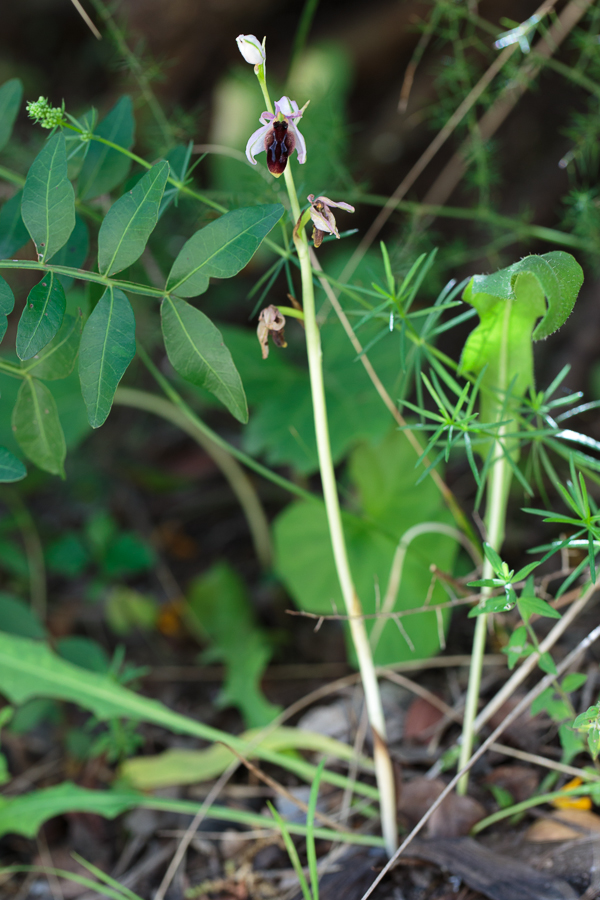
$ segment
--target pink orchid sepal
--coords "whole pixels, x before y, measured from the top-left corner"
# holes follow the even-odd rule
[[[300,110],[297,103],[284,95],[280,100],[275,103],[275,112],[264,111],[259,118],[262,127],[256,130],[248,140],[246,148],[246,156],[251,164],[256,165],[255,155],[263,151],[267,153],[267,165],[270,171],[275,177],[279,177],[285,169],[289,157],[295,149],[298,155],[298,163],[303,164],[306,160],[306,144],[304,138],[298,128],[298,122],[302,117],[307,104]]]
[[[310,217],[314,225],[313,240],[315,248],[318,248],[322,242],[325,234],[333,234],[338,240],[340,237],[335,218],[330,207],[339,208],[351,213],[355,212],[355,208],[349,204],[342,202],[335,202],[324,196],[315,197],[311,194],[307,198],[310,204]]]

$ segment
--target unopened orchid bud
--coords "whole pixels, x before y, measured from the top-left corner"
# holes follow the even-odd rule
[[[256,36],[250,34],[246,35],[241,34],[236,39],[240,52],[246,61],[256,67],[263,65],[266,57],[265,55],[264,40],[262,45]]]
[[[263,360],[267,358],[269,354],[268,336],[270,335],[275,345],[282,348],[287,347],[284,332],[286,321],[284,316],[276,306],[272,305],[262,310],[259,315],[259,322],[257,330],[257,334],[261,347]]]

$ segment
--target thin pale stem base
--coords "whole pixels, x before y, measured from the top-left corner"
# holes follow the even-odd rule
[[[488,615],[482,614],[477,617],[475,629],[463,723],[462,740],[458,768],[463,770],[471,756],[475,733],[474,724],[478,710],[483,662],[486,640]],[[488,489],[485,522],[487,534],[487,542],[499,553],[503,542],[508,491],[512,474],[509,463],[500,443],[498,441],[494,450],[499,454],[492,464],[488,478]],[[484,561],[482,579],[493,579],[494,573],[491,564],[486,556]],[[457,793],[465,795],[468,785],[468,772],[464,773],[457,786]],[[490,596],[491,589],[484,587],[482,591],[482,603]]]

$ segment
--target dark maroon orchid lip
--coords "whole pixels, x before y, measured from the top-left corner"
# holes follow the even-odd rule
[[[298,128],[298,123],[304,113],[295,102],[284,95],[280,100],[275,103],[275,113],[264,111],[260,117],[261,127],[253,133],[247,143],[246,150],[246,156],[251,164],[256,165],[255,155],[263,151],[267,151],[267,164],[270,172],[278,178],[285,169],[289,157],[293,151],[297,151],[299,164],[303,164],[306,159],[306,146],[304,138]]]

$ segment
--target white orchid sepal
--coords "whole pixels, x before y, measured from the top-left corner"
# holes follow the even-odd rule
[[[266,58],[266,36],[261,44],[257,37],[251,34],[247,35],[240,34],[236,39],[239,50],[246,62],[254,66],[255,72],[258,73],[258,69],[265,64]]]

